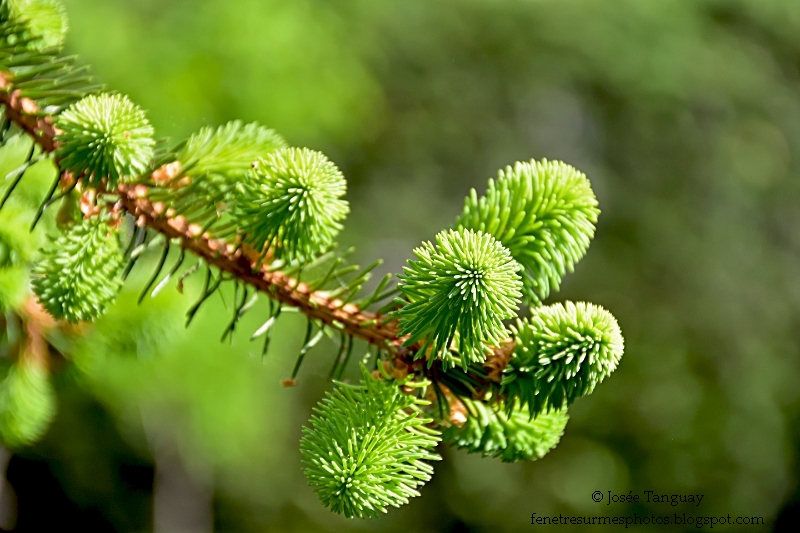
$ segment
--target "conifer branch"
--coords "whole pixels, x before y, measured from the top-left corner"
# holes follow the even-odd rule
[[[49,368],[52,363],[51,359],[50,346],[47,340],[47,334],[50,330],[54,329],[57,325],[53,319],[34,298],[29,298],[26,302],[22,312],[25,329],[25,340],[23,349],[19,353],[31,358],[44,368]]]
[[[123,95],[100,92],[72,58],[58,55],[67,25],[59,0],[0,0],[0,146],[13,125],[32,138],[25,163],[5,176],[9,183],[0,202],[1,210],[30,166],[46,157],[59,171],[33,218],[32,230],[50,205],[64,199],[56,221],[64,230],[30,271],[25,239],[10,231],[0,232],[0,267],[13,266],[13,276],[0,285],[0,303],[14,310],[0,318],[24,325],[21,337],[9,328],[7,336],[17,358],[0,387],[0,441],[20,444],[39,438],[52,417],[55,405],[48,370],[49,345],[38,305],[30,312],[23,303],[29,282],[43,307],[62,324],[92,322],[105,311],[143,251],[160,247],[160,256],[140,298],[160,292],[183,266],[187,251],[200,260],[179,275],[178,291],[186,278],[205,265],[205,283],[198,302],[187,312],[188,323],[223,281],[234,281],[233,315],[222,336],[232,338],[239,320],[257,300],[252,289],[270,297],[269,317],[250,339],[263,336],[266,355],[272,327],[286,305],[307,317],[305,338],[288,384],[292,385],[306,354],[326,335],[341,338],[330,376],[340,378],[352,354],[354,337],[371,345],[361,365],[361,385],[339,384],[319,405],[301,442],[308,479],[326,506],[349,517],[371,517],[408,501],[430,477],[433,468],[422,460],[439,460],[432,447],[442,438],[471,452],[510,461],[539,459],[557,444],[567,422],[567,408],[577,398],[592,392],[618,365],[625,346],[617,320],[602,307],[582,302],[542,306],[542,302],[584,255],[594,234],[599,207],[587,177],[568,163],[531,160],[504,168],[481,196],[473,189],[453,227],[417,249],[393,288],[387,275],[369,297],[354,299],[379,261],[365,268],[344,263],[346,255],[332,250],[349,208],[345,176],[322,152],[289,146],[276,131],[236,120],[218,128],[204,128],[170,152],[159,152],[145,111]],[[123,214],[136,224],[125,253],[120,243],[119,230]],[[524,301],[532,316],[505,329]],[[171,248],[180,247],[178,260],[162,276]],[[368,308],[397,294],[394,300],[372,313]],[[303,283],[301,275],[321,271],[324,275]],[[365,366],[373,355],[376,368],[371,374]]]
[[[18,312],[0,319],[0,331],[6,328],[6,320],[10,319],[19,321],[19,337],[12,346],[9,355],[14,363],[0,382],[0,439],[6,446],[15,447],[30,445],[42,436],[47,429],[56,411],[55,392],[48,378],[59,351],[47,341],[49,332],[63,324],[58,323],[32,298],[28,298]]]
[[[164,235],[167,239],[180,241],[180,246],[208,263],[246,283],[281,303],[297,308],[308,317],[372,344],[397,348],[403,344],[397,321],[386,316],[360,309],[357,305],[332,298],[324,290],[311,291],[308,285],[279,271],[270,271],[266,265],[261,265],[257,253],[247,245],[237,246],[213,237],[198,225],[189,222],[184,216],[175,214],[161,202],[152,202],[149,198],[150,186],[143,184],[129,184],[119,183],[116,190],[119,195],[119,207],[134,217],[138,227],[145,227]],[[50,116],[40,115],[36,101],[24,97],[7,82],[7,76],[0,72],[0,102],[4,107],[6,118],[28,133],[43,150],[52,153],[58,148],[55,139],[57,131]],[[484,364],[490,371],[487,376],[489,381],[499,383],[502,373],[514,348],[513,342],[508,340],[488,356]],[[161,166],[150,175],[152,183],[168,183],[178,174],[180,167],[174,162]],[[402,360],[413,354],[413,349],[397,352],[397,359]],[[63,172],[61,183],[71,183],[73,179],[69,172]]]
[[[41,147],[45,152],[53,152],[56,147],[55,139],[56,131],[52,119],[48,116],[39,115],[39,108],[35,101],[29,98],[21,96],[21,90],[15,90],[8,81],[9,75],[0,71],[0,103],[4,108],[6,118],[28,133]]]
[[[132,185],[120,184],[116,190],[120,195],[120,207],[135,217],[137,225],[157,231],[169,239],[180,240],[181,246],[212,265],[246,283],[284,304],[296,307],[308,317],[374,344],[382,345],[399,343],[395,322],[385,323],[381,315],[362,310],[352,303],[343,304],[341,300],[329,296],[323,291],[311,291],[308,285],[279,271],[270,271],[267,265],[259,265],[258,254],[251,248],[245,245],[238,247],[219,239],[212,238],[208,232],[203,233],[199,225],[190,223],[181,215],[174,215],[160,202],[153,203],[147,197],[149,187],[141,184]]]

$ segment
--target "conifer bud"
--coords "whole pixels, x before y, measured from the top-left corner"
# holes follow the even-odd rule
[[[568,302],[534,309],[530,318],[518,321],[512,328],[515,336],[515,351],[503,376],[502,383],[509,396],[518,398],[534,415],[553,409],[561,409],[580,397],[592,392],[594,388],[615,370],[623,354],[624,344],[619,326],[614,316],[598,305],[581,302],[575,303]]]
[[[386,512],[388,506],[398,507],[420,493],[416,490],[429,480],[434,469],[422,460],[440,460],[433,450],[439,440],[439,433],[424,426],[432,420],[423,418],[415,410],[413,397],[403,394],[395,383],[381,381],[373,377],[362,367],[363,380],[360,388],[340,384],[318,404],[310,421],[310,427],[304,428],[301,446],[305,466],[304,473],[323,504],[335,512],[350,518],[376,517]]]
[[[67,170],[89,187],[97,187],[104,182],[108,190],[114,190],[120,181],[128,181],[145,172],[150,164],[154,153],[154,131],[143,111],[126,96],[115,94],[88,95],[73,104],[57,118],[57,127],[62,131],[56,138],[58,145],[57,153],[63,170]]]
[[[0,9],[0,19],[19,25],[23,28],[20,37],[26,41],[29,48],[39,50],[50,48],[60,48],[65,38],[68,27],[66,12],[64,5],[60,0],[3,0]]]
[[[479,231],[465,230],[447,230],[436,235],[437,245],[427,242],[413,251],[419,260],[409,262],[400,278],[399,288],[408,300],[397,300],[403,305],[395,314],[399,319],[401,335],[410,335],[404,345],[409,346],[422,339],[423,345],[417,356],[422,357],[430,352],[429,364],[437,357],[453,365],[450,348],[457,350],[463,369],[471,362],[483,362],[491,346],[497,346],[509,335],[502,321],[514,317],[519,304],[521,284],[518,265],[504,246],[490,235]]]
[[[463,212],[456,222],[457,227],[478,230],[491,234],[508,248],[516,261],[521,264],[525,299],[531,305],[538,305],[554,290],[558,290],[562,277],[584,256],[593,236],[599,212],[597,201],[585,174],[560,161],[534,161],[519,162],[500,171],[497,180],[489,180],[486,194],[479,198],[474,188],[466,199]]]
[[[526,408],[518,406],[509,413],[478,401],[462,400],[466,402],[469,413],[467,420],[462,426],[451,426],[443,432],[443,440],[451,443],[460,448],[466,449],[470,453],[479,453],[484,456],[498,457],[504,462],[540,459],[558,444],[568,420],[568,415],[566,409],[544,413],[532,418]]]
[[[346,193],[346,180],[336,165],[321,153],[304,148],[283,148],[260,160],[254,167],[248,180],[244,184],[243,193],[234,212],[234,217],[244,236],[244,240],[260,252],[265,252],[268,247],[276,258],[284,258],[290,260],[309,261],[328,248],[342,228],[341,222],[349,212],[348,203],[340,198]]]
[[[57,239],[50,248],[43,251],[41,260],[33,269],[33,289],[43,307],[57,319],[64,319],[70,322],[91,321],[103,314],[107,306],[114,301],[122,285],[121,273],[123,266],[123,258],[116,230],[111,227],[101,216],[84,221],[68,230]]]
[[[33,443],[45,433],[55,413],[55,394],[46,368],[34,358],[23,355],[16,363],[11,366],[5,378],[0,384],[0,438],[5,446],[17,448]]]

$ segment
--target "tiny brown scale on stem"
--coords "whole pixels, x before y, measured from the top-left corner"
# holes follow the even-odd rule
[[[420,346],[403,347],[404,338],[400,337],[397,321],[386,316],[362,310],[358,306],[330,297],[324,290],[311,291],[307,285],[278,271],[270,271],[259,257],[259,253],[246,245],[237,246],[213,237],[199,226],[176,214],[162,202],[153,202],[148,198],[152,186],[143,183],[129,184],[120,183],[114,192],[119,198],[111,210],[117,224],[123,211],[133,217],[137,226],[149,228],[181,243],[182,248],[205,260],[208,264],[232,275],[283,304],[296,307],[308,317],[372,344],[392,350],[393,356],[388,373],[397,378],[416,372],[436,382],[436,375],[442,371],[439,364],[428,368],[424,358],[414,360],[414,353]],[[8,74],[0,72],[0,105],[3,105],[6,118],[31,135],[35,142],[46,152],[54,152],[57,147],[56,137],[58,133],[51,116],[37,116],[38,106],[34,100],[22,96],[20,90],[14,90]],[[499,347],[494,348],[483,366],[488,372],[486,378],[470,375],[479,383],[498,383],[514,349],[514,342],[509,338]],[[181,163],[175,160],[152,171],[149,179],[156,187],[174,190],[189,184],[190,178],[180,177]],[[101,208],[97,204],[97,197],[104,192],[87,189],[82,192],[80,204],[82,213],[88,218],[99,214]],[[447,389],[456,403],[449,398],[452,422],[457,423],[463,415],[463,404]],[[75,178],[67,171],[61,174],[62,191],[74,186]]]

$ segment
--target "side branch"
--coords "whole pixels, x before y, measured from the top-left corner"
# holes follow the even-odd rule
[[[54,139],[56,133],[55,128],[50,117],[37,116],[38,106],[34,100],[21,96],[20,90],[13,90],[4,73],[0,72],[0,105],[4,105],[6,118],[28,133],[41,147],[45,152],[53,152],[56,147]]]
[[[386,317],[360,310],[357,306],[331,298],[323,291],[310,291],[307,285],[278,271],[270,271],[265,264],[258,268],[257,254],[246,247],[236,248],[231,244],[210,237],[208,233],[202,234],[199,226],[188,222],[182,215],[174,216],[168,210],[165,214],[163,204],[151,202],[147,197],[149,189],[146,185],[129,185],[121,184],[118,188],[121,207],[136,218],[137,225],[155,230],[170,239],[178,239],[183,247],[212,265],[265,293],[282,303],[299,308],[305,315],[371,343],[382,345],[389,344],[397,346],[400,342],[394,321],[386,323]]]
[[[236,247],[229,243],[212,237],[197,225],[191,223],[182,216],[170,212],[163,203],[151,201],[148,197],[150,187],[143,184],[120,184],[116,192],[120,197],[118,206],[135,218],[137,225],[159,232],[171,240],[178,240],[181,246],[214,266],[286,305],[297,307],[307,316],[333,328],[376,345],[394,348],[398,356],[408,362],[409,350],[397,350],[402,344],[396,321],[385,316],[362,310],[355,305],[332,298],[323,290],[311,291],[307,285],[278,271],[270,271],[266,265],[259,265],[257,254],[246,247]],[[0,73],[0,105],[4,105],[5,117],[30,135],[45,152],[55,152],[57,145],[55,138],[57,131],[50,117],[40,115],[36,101],[21,96],[19,90],[14,90],[5,74]],[[498,382],[514,348],[513,342],[509,340],[494,350],[485,363],[489,381]],[[167,165],[155,171],[151,177],[154,183],[162,182],[171,169]]]

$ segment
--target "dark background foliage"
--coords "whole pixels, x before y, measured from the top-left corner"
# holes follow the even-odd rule
[[[507,465],[446,449],[434,480],[412,504],[371,523],[346,521],[321,507],[301,476],[298,440],[311,406],[321,396],[331,356],[330,345],[316,348],[293,389],[282,389],[301,341],[302,320],[292,315],[283,320],[273,351],[263,363],[246,326],[232,346],[218,343],[227,315],[219,301],[184,332],[180,313],[192,300],[172,290],[136,309],[133,295],[123,298],[90,339],[76,364],[59,375],[59,417],[43,442],[12,457],[7,475],[19,502],[18,530],[34,531],[50,520],[98,531],[146,531],[176,520],[222,531],[513,531],[529,529],[530,513],[625,516],[688,510],[650,503],[601,505],[590,500],[593,491],[705,494],[702,506],[688,515],[763,515],[768,530],[783,510],[784,524],[797,524],[800,397],[800,3],[792,0],[444,0],[437,2],[324,0],[67,0],[72,29],[67,44],[111,87],[127,93],[147,110],[159,134],[178,140],[200,127],[236,118],[259,121],[280,130],[290,143],[324,150],[346,173],[353,212],[341,241],[356,244],[361,259],[385,258],[384,271],[398,272],[414,246],[451,224],[471,186],[481,191],[500,166],[532,158],[563,159],[588,173],[602,208],[596,237],[586,257],[551,300],[585,300],[602,304],[617,316],[626,339],[626,354],[618,371],[592,395],[576,402],[560,447],[536,463]],[[140,266],[129,285],[132,295],[148,273]],[[649,526],[648,532],[682,528]]]

